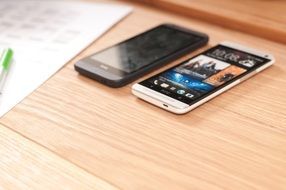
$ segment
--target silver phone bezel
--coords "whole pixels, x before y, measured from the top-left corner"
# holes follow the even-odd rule
[[[132,93],[136,96],[142,99],[159,107],[174,113],[178,114],[182,114],[186,113],[215,97],[243,81],[258,73],[272,65],[275,61],[274,57],[270,54],[266,53],[238,44],[231,42],[226,41],[219,44],[222,45],[235,49],[243,51],[259,56],[264,57],[271,60],[271,61],[264,65],[249,73],[243,77],[235,81],[220,89],[201,100],[191,105],[181,102],[164,94],[158,92],[137,83],[132,86]]]

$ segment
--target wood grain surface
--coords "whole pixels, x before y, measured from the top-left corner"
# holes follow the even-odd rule
[[[82,169],[74,165],[42,147],[22,136],[16,133],[2,125],[0,125],[0,159],[1,157],[0,166],[0,190],[21,190],[38,189],[49,190],[53,189],[62,190],[73,190],[86,189],[93,190],[95,189],[100,190],[104,189],[113,190],[117,190],[117,188],[94,176]]]
[[[63,161],[58,161],[51,167],[62,167],[66,170],[73,168],[70,175],[79,175],[75,167],[79,167],[119,189],[130,190],[164,189],[178,190],[182,189],[247,190],[284,190],[286,186],[286,69],[285,45],[252,36],[196,20],[144,6],[128,3],[134,6],[135,11],[68,64],[39,88],[2,118],[0,122],[29,139],[70,162],[76,166],[70,166]],[[73,68],[74,63],[83,57],[164,22],[169,22],[205,32],[210,36],[209,45],[166,66],[148,75],[150,76],[179,62],[203,50],[224,40],[229,40],[270,52],[277,58],[275,65],[243,83],[185,115],[179,116],[162,110],[134,97],[131,93],[131,84],[119,89],[113,89],[77,74]],[[91,183],[89,178],[81,177],[82,183]],[[59,185],[71,184],[70,182],[62,180]],[[27,143],[33,150],[34,145]],[[44,186],[48,185],[44,182],[39,181]]]
[[[151,5],[163,9],[169,10],[181,14],[207,21],[221,26],[231,28],[235,30],[246,32],[253,35],[258,36],[286,44],[286,1],[280,0],[250,0],[246,1],[238,0],[169,0],[137,0]]]

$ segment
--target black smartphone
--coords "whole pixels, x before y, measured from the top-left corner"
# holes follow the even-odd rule
[[[164,65],[172,61],[185,54],[195,50],[204,45],[208,42],[208,36],[205,34],[175,25],[171,24],[163,24],[115,45],[102,50],[79,61],[74,66],[76,71],[83,75],[96,80],[111,87],[120,87],[129,83],[160,66]]]

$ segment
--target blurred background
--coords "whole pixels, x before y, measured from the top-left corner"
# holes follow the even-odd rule
[[[286,43],[286,0],[213,0],[128,0],[133,2],[135,1],[164,9],[178,13],[195,18],[201,19],[221,26],[230,28],[275,41],[281,43]]]

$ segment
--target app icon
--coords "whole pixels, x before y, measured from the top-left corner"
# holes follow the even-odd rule
[[[255,61],[253,60],[247,59],[249,60],[243,60],[239,61],[239,64],[241,64],[247,67],[253,67],[255,65]]]
[[[185,94],[185,96],[189,98],[195,97],[194,96],[194,95],[189,93]]]
[[[170,91],[171,89],[172,91],[176,90],[176,87],[170,87]]]
[[[177,93],[180,94],[184,94],[186,92],[183,90],[178,90]]]
[[[162,83],[160,86],[164,88],[167,88],[169,85],[165,83]]]

